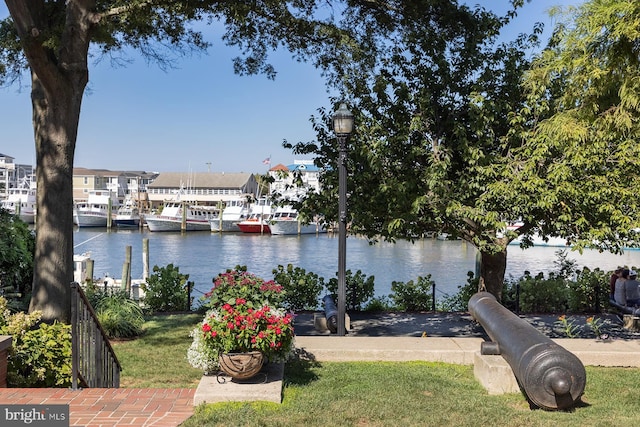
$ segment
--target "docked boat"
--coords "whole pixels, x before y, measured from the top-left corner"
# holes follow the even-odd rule
[[[149,231],[155,232],[170,231],[210,231],[211,227],[210,222],[218,217],[218,209],[210,206],[196,205],[190,205],[184,202],[176,201],[167,201],[159,214],[150,214],[145,216],[145,221],[148,227]]]
[[[237,223],[237,225],[241,232],[246,233],[250,233],[271,234],[269,222],[273,212],[271,201],[266,198],[260,198],[250,205],[249,213],[247,218]]]
[[[106,227],[108,223],[109,217],[115,218],[115,213],[120,205],[115,193],[109,190],[91,190],[86,202],[77,202],[74,209],[74,223],[79,227]]]
[[[127,197],[124,204],[118,208],[117,212],[114,219],[115,225],[122,228],[133,227],[139,227],[141,219],[141,213],[134,200],[129,197]]]
[[[239,198],[227,202],[225,207],[219,217],[215,218],[210,221],[210,228],[212,232],[239,232],[240,230],[237,224],[248,217],[249,211],[245,198]]]
[[[290,205],[277,207],[269,223],[271,235],[287,235],[310,234],[324,233],[327,231],[325,225],[315,221],[305,224],[303,224],[300,220],[299,212]]]
[[[7,199],[3,200],[1,206],[12,214],[18,215],[21,220],[28,224],[33,224],[35,221],[37,200],[36,199],[36,188],[35,183],[25,181],[17,187],[8,189],[8,195]]]

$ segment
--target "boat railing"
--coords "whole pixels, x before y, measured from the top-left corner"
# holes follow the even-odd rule
[[[72,389],[76,391],[79,387],[104,388],[118,388],[120,384],[120,373],[122,369],[120,364],[103,328],[100,324],[95,313],[81,287],[77,282],[72,282],[71,287],[72,362]]]

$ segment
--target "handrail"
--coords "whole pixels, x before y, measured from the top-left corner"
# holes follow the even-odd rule
[[[72,282],[71,309],[72,341],[72,389],[77,391],[79,383],[82,387],[119,388],[121,366],[118,360],[105,332],[100,324],[94,311],[80,286],[77,282]]]

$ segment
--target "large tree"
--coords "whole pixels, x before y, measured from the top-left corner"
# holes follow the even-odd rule
[[[368,51],[354,50],[348,60],[341,60],[334,65],[334,82],[343,88],[343,94],[356,116],[356,131],[350,138],[349,163],[350,174],[348,211],[351,231],[376,239],[414,238],[428,232],[444,232],[461,237],[475,245],[481,253],[481,280],[491,292],[500,297],[506,264],[507,245],[516,235],[500,234],[507,222],[517,220],[521,213],[520,207],[503,203],[499,197],[488,201],[483,197],[495,177],[491,166],[502,163],[507,150],[501,140],[509,131],[509,112],[523,104],[524,98],[519,84],[523,72],[528,66],[524,52],[538,41],[539,25],[531,36],[522,36],[510,43],[497,43],[501,28],[514,16],[514,9],[503,17],[479,7],[471,8],[453,1],[422,0],[410,2],[392,2],[395,7],[383,7],[351,8],[346,14],[348,24],[361,39],[357,46],[369,46]],[[293,148],[299,152],[314,153],[325,172],[323,176],[324,193],[306,198],[303,209],[322,212],[331,220],[337,215],[332,203],[338,190],[335,168],[336,142],[328,128],[330,112],[322,112],[316,122],[319,143],[296,144]]]
[[[481,253],[480,284],[500,298],[509,242],[519,236],[528,247],[534,234],[565,237],[577,251],[587,247],[618,252],[627,246],[638,246],[640,177],[639,113],[640,103],[640,3],[633,0],[592,0],[569,10],[555,30],[550,45],[529,65],[525,53],[536,41],[540,28],[509,43],[497,43],[496,35],[511,15],[501,18],[483,10],[458,6],[456,2],[423,0],[381,9],[373,15],[351,10],[354,32],[375,41],[371,34],[385,34],[378,39],[376,57],[352,57],[353,63],[370,65],[375,72],[343,69],[346,60],[337,65],[345,94],[357,117],[356,133],[350,138],[349,218],[352,230],[374,238],[413,238],[427,231],[447,232],[473,243]],[[335,220],[335,209],[328,209],[337,191],[335,164],[336,143],[329,130],[330,112],[322,112],[316,122],[319,143],[297,144],[294,150],[318,154],[319,166],[326,166],[324,193],[305,200],[305,209],[321,211]],[[519,224],[507,232],[507,224]]]
[[[208,43],[194,24],[204,21],[224,26],[224,42],[241,47],[243,55],[233,63],[238,74],[265,73],[273,78],[275,72],[266,60],[268,52],[282,46],[303,57],[312,53],[321,64],[322,47],[339,44],[339,34],[329,22],[333,16],[328,2],[312,0],[267,0],[245,1],[211,0],[5,0],[11,16],[0,22],[0,84],[18,80],[26,70],[30,73],[38,188],[35,263],[31,310],[42,310],[44,320],[70,320],[70,295],[69,284],[73,278],[72,169],[83,96],[89,77],[88,55],[106,55],[117,61],[127,49],[132,48],[164,67],[170,67],[179,54],[208,48]],[[327,22],[315,20],[318,15],[327,16]],[[328,8],[318,12],[316,3]]]

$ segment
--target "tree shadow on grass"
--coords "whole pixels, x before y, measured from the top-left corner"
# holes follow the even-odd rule
[[[306,385],[318,379],[318,374],[313,370],[322,366],[321,363],[316,360],[314,355],[303,349],[296,348],[293,358],[286,363],[283,382],[285,386],[290,385]]]

